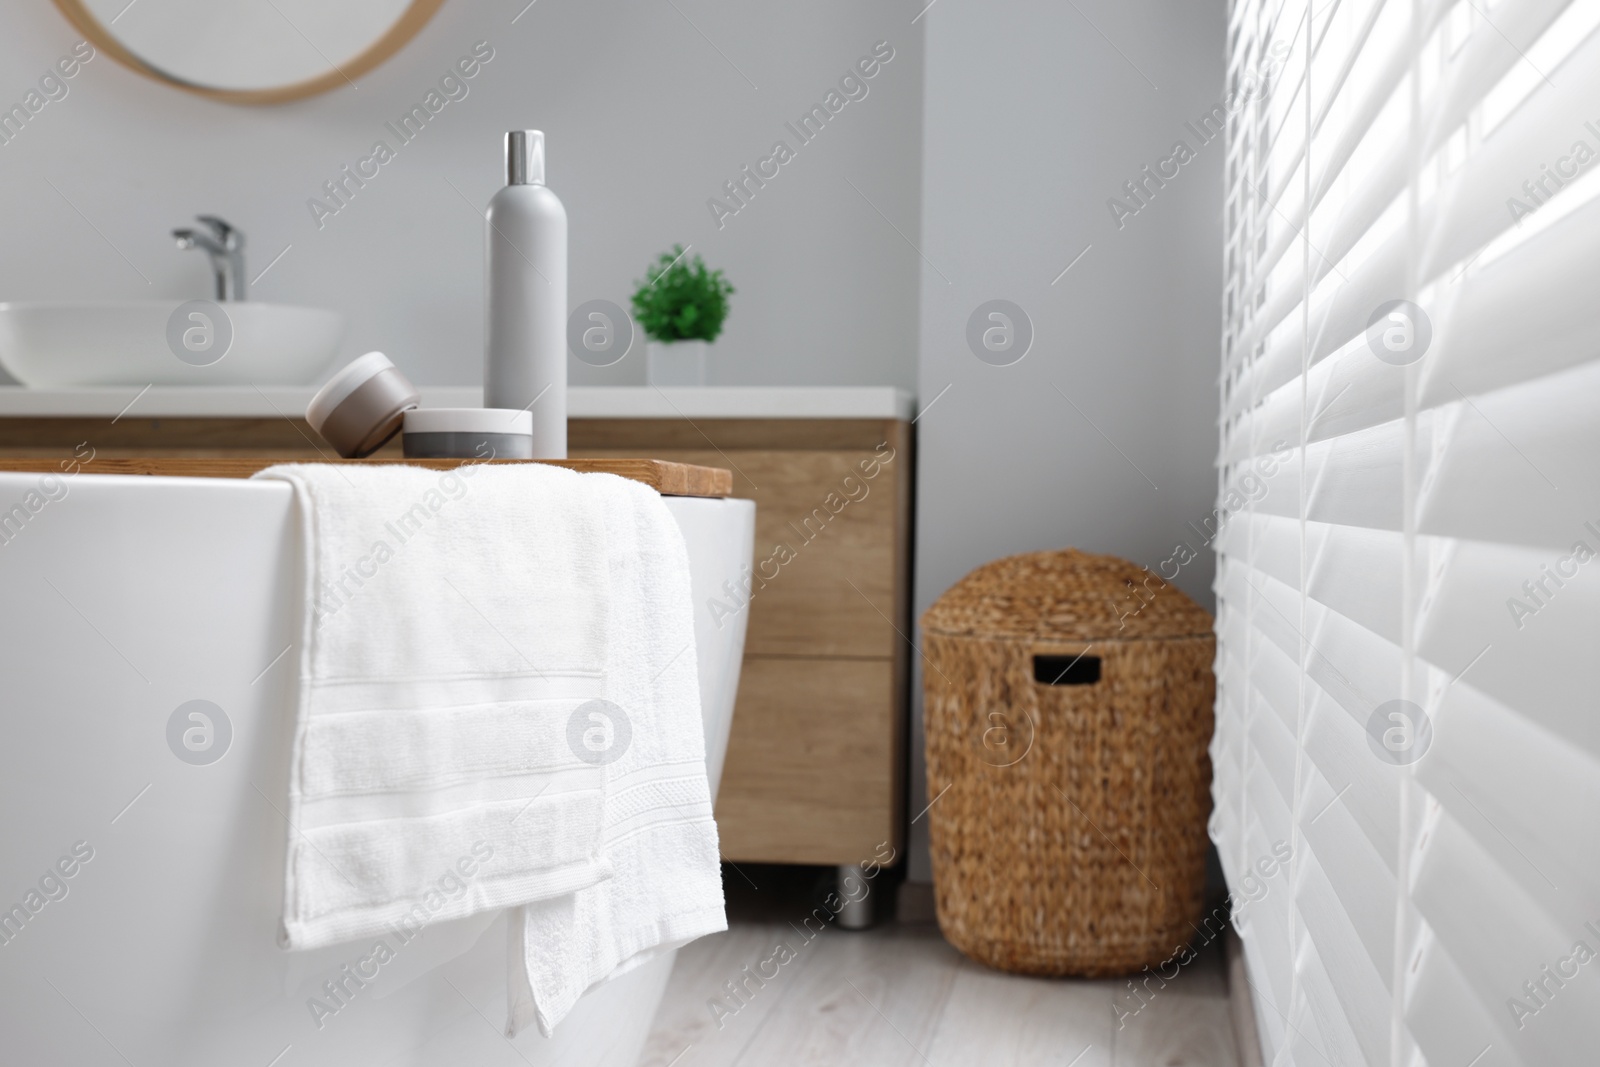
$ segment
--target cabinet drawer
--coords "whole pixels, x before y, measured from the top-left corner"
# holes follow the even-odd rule
[[[716,808],[723,856],[734,861],[826,864],[860,863],[874,855],[883,841],[899,849],[899,721],[895,664],[890,660],[745,657],[724,774]]]

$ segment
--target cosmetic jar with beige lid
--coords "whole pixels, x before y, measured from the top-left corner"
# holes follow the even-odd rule
[[[374,351],[360,357],[339,371],[311,400],[306,413],[308,423],[344,458],[361,458],[374,452],[400,432],[406,412],[420,405],[420,393],[383,353]]]

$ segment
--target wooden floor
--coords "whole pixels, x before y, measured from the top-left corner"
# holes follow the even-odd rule
[[[682,949],[640,1067],[968,1067],[1236,1067],[1239,1062],[1230,1026],[1220,940],[1163,987],[1136,999],[1124,980],[1029,979],[995,972],[964,958],[944,941],[935,925],[887,923],[862,933],[830,926],[806,939],[806,902],[776,892],[763,908],[760,893],[746,891],[746,901],[729,900],[730,930]],[[743,967],[752,973],[778,974],[765,982],[744,979]],[[739,1001],[724,985],[745,982]],[[794,954],[791,960],[774,951],[781,942]]]

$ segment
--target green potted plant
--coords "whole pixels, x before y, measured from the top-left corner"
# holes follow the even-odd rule
[[[688,262],[683,246],[675,246],[671,253],[663,253],[649,269],[632,298],[633,316],[648,338],[647,351],[647,379],[650,384],[668,386],[705,385],[707,346],[719,336],[728,313],[728,298],[735,290],[719,270],[709,272],[699,254]]]

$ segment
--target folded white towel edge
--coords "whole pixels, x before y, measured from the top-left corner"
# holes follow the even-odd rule
[[[510,906],[511,901],[545,901],[592,887],[614,876],[614,867],[603,856],[553,868],[530,872],[492,882],[475,884],[473,890],[429,914],[425,925],[462,918]],[[290,951],[307,951],[361,938],[377,927],[390,929],[424,905],[419,900],[400,900],[376,906],[353,907],[307,919],[282,920],[279,932],[279,946]]]
[[[703,937],[728,930],[725,908],[719,901],[718,906],[692,909],[666,916],[657,922],[637,927],[617,940],[626,946],[619,962],[608,972],[592,980],[573,998],[573,1002],[605,984]],[[508,913],[508,1019],[505,1030],[507,1038],[514,1038],[533,1022],[543,1037],[552,1038],[556,1026],[570,1012],[571,1005],[556,1006],[559,1012],[553,1017],[540,1010],[530,985],[525,960],[526,949],[524,931],[525,907],[516,907]]]
[[[298,678],[289,766],[287,803],[289,810],[295,810],[295,801],[302,793],[300,777],[305,739],[309,726],[309,708],[312,692],[307,680],[311,678],[311,632],[315,622],[315,611],[301,610],[298,642]],[[283,475],[275,465],[255,474],[253,478],[288,482],[293,491],[301,541],[302,604],[315,604],[315,565],[308,547],[315,544],[313,526],[316,509],[311,506],[308,486],[302,479]],[[299,939],[290,932],[289,916],[298,914],[301,910],[293,864],[289,857],[293,850],[291,842],[286,843],[280,928],[280,944],[286,948]],[[281,811],[291,836],[301,831],[289,821],[289,816]]]

